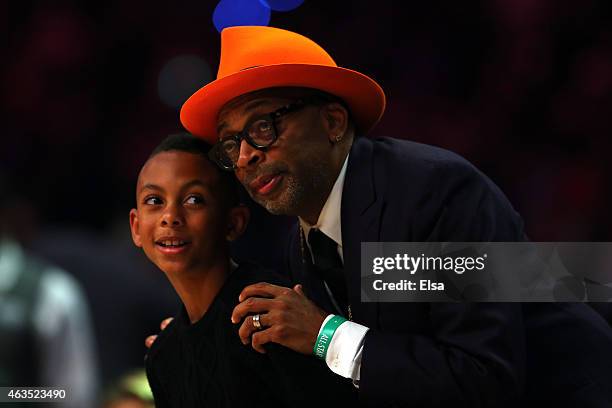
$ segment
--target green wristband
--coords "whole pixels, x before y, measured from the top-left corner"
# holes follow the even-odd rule
[[[335,332],[340,325],[348,320],[343,317],[335,314],[332,318],[327,321],[323,328],[318,336],[313,349],[313,354],[323,360],[325,360],[328,348],[332,338]]]

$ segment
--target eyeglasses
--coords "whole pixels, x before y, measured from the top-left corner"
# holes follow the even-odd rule
[[[295,112],[303,108],[309,104],[306,100],[300,100],[282,107],[270,113],[254,118],[248,122],[242,131],[217,142],[211,149],[208,154],[210,159],[225,170],[232,170],[236,168],[236,164],[238,160],[240,152],[241,141],[244,140],[250,145],[258,150],[265,151],[278,139],[278,132],[276,126],[279,118],[290,113]]]

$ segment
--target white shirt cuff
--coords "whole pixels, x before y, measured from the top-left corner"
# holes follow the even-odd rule
[[[337,328],[330,342],[326,356],[326,362],[329,368],[335,373],[346,378],[350,378],[355,382],[359,382],[361,359],[365,335],[369,328],[354,322],[346,321]],[[334,315],[328,315],[322,324],[319,333],[325,325]]]

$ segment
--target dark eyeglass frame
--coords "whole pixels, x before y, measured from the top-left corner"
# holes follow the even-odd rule
[[[277,120],[283,116],[297,111],[309,105],[315,104],[315,100],[301,99],[284,106],[272,112],[257,116],[249,121],[245,126],[242,131],[225,138],[217,142],[208,153],[208,157],[215,163],[224,170],[231,171],[237,167],[235,163],[228,164],[233,161],[224,153],[223,146],[226,142],[231,141],[236,143],[239,149],[242,140],[245,140],[249,145],[258,150],[265,151],[278,140],[279,134],[277,128]],[[268,119],[272,126],[272,137],[269,143],[265,144],[256,143],[249,134],[250,127],[255,123],[263,119]]]

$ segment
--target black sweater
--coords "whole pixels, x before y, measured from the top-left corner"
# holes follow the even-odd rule
[[[232,273],[204,316],[192,325],[184,308],[167,328],[162,331],[149,351],[146,361],[146,370],[157,408],[174,407],[273,407],[356,406],[357,392],[350,381],[332,373],[323,361],[297,353],[276,344],[267,344],[265,354],[258,353],[249,345],[243,346],[238,335],[239,324],[233,325],[230,318],[242,289],[249,284],[263,281],[289,286],[286,282],[255,265],[244,263]]]

